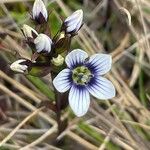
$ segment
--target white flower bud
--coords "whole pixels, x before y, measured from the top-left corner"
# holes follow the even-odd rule
[[[24,63],[28,60],[22,59],[20,59],[14,62],[10,65],[11,70],[15,71],[16,72],[23,73],[27,72],[28,66],[21,63]]]
[[[22,31],[26,39],[27,38],[35,38],[32,36],[36,35],[37,37],[38,34],[34,29],[29,26],[25,24],[24,24],[22,28]]]
[[[46,8],[43,1],[41,0],[35,0],[32,11],[32,15],[33,19],[37,21],[39,23],[45,23],[43,22],[47,21],[48,15]]]
[[[81,9],[74,12],[74,13],[65,19],[64,23],[66,30],[66,32],[71,33],[69,32],[74,32],[74,33],[78,32],[78,31],[82,25],[83,17],[83,12]]]
[[[59,53],[58,57],[54,58],[53,56],[52,61],[52,62],[55,66],[59,66],[63,64],[64,62],[64,57],[62,57]]]
[[[47,35],[43,34],[39,34],[35,40],[34,41],[35,46],[38,53],[43,52],[47,52],[48,54],[51,50],[52,41]]]

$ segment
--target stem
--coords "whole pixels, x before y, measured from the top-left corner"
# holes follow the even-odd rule
[[[60,99],[60,95],[56,90],[55,88],[55,94],[56,92],[55,96],[56,100],[56,109],[57,109],[56,113],[57,117],[58,131],[58,136],[60,134],[62,130],[61,127],[61,105],[60,101],[61,103]]]
[[[59,93],[54,87],[55,97],[56,106],[55,104],[56,111],[55,111],[56,113],[56,117],[58,128],[58,137],[67,126],[67,119],[62,121],[61,118],[61,110],[64,110],[68,105],[68,93],[62,93],[64,94]],[[52,80],[54,79],[56,75],[55,73],[51,71],[51,76]]]
[[[55,95],[56,107],[56,113],[57,117],[56,115],[57,119],[56,117],[58,128],[58,136],[60,134],[62,130],[61,125],[62,124],[61,117],[61,94],[54,88]],[[52,71],[51,73],[52,81],[55,77],[55,75]]]

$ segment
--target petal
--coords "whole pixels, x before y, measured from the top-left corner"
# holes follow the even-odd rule
[[[108,72],[111,68],[112,60],[111,55],[105,54],[95,54],[91,56],[88,62],[88,66],[93,73],[99,75],[103,75]]]
[[[67,31],[68,33],[73,31],[77,29],[76,28],[77,24],[75,21],[76,24],[70,25],[68,23]]]
[[[90,97],[89,93],[85,87],[81,86],[73,85],[71,88],[70,92],[69,93],[69,103],[71,108],[75,114],[76,115],[79,117],[83,116],[88,110],[90,103]]]
[[[68,27],[74,25],[74,24],[77,25],[80,20],[80,18],[78,18],[67,22],[67,25]]]
[[[41,3],[44,3],[40,1],[42,0],[35,0],[34,3],[32,11],[33,17],[34,18],[38,17],[41,10],[41,5],[42,7]]]
[[[37,52],[40,53],[41,51],[45,51],[49,53],[51,51],[51,47],[52,41],[47,35],[43,34],[40,34],[35,38],[34,43],[36,47]]]
[[[87,87],[87,88],[90,93],[91,94],[95,97],[99,99],[105,99],[103,100],[108,99],[115,97],[115,93],[116,93],[114,85],[107,79],[106,78],[97,76],[97,77],[92,78],[88,86]]]
[[[48,16],[47,12],[44,2],[41,0],[35,0],[32,11],[33,15],[33,18],[36,19],[36,16],[38,18],[40,14],[41,12],[42,14],[46,21]]]
[[[11,70],[12,70],[16,72],[24,73],[28,68],[28,67],[29,66],[25,65],[27,63],[24,62],[28,61],[24,59],[20,59],[14,62],[10,65]],[[22,64],[20,63],[24,63],[24,66],[23,64]]]
[[[69,32],[73,32],[73,31],[77,32],[81,26],[82,25],[83,17],[77,17],[76,19],[68,21],[66,25],[67,26],[67,30],[68,34]]]
[[[66,56],[65,61],[67,65],[70,69],[72,69],[79,65],[82,65],[84,62],[87,57],[88,59],[88,54],[84,51],[80,49],[76,49],[72,51]]]
[[[39,35],[38,34],[34,29],[29,26],[25,24],[24,24],[22,28],[23,33],[26,38],[33,38],[32,33],[32,31],[35,35]]]
[[[67,32],[69,33],[69,32],[73,32],[74,31],[74,32],[77,32],[79,30],[82,24],[82,19],[79,18],[78,20],[72,21],[72,22],[68,22],[68,24],[67,24]],[[80,20],[79,19],[80,19]]]
[[[77,25],[76,27],[76,31],[77,31],[81,28],[82,24],[82,20],[80,20]]]
[[[69,69],[65,69],[63,70],[54,78],[53,83],[54,87],[61,93],[63,93],[70,89],[72,83],[71,78],[71,70]]]
[[[64,22],[67,22],[75,20],[80,18],[83,19],[83,11],[81,9],[76,11],[64,20],[66,21]]]

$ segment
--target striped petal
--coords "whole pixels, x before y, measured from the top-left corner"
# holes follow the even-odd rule
[[[64,20],[66,21],[64,22],[70,22],[71,21],[83,19],[83,11],[80,9],[76,11]]]
[[[103,75],[108,72],[111,68],[112,60],[111,55],[105,54],[95,54],[91,56],[88,63],[88,66],[93,73],[99,75]]]
[[[88,59],[88,54],[84,51],[80,49],[76,49],[72,51],[66,56],[66,57],[65,61],[67,65],[70,69],[72,69],[79,65],[82,65],[84,62],[87,57]]]
[[[89,93],[86,89],[86,88],[81,86],[73,85],[71,88],[71,89],[69,93],[69,103],[71,108],[75,114],[76,115],[79,117],[83,116],[88,110],[90,103],[90,97]]]
[[[66,18],[64,22],[65,22],[66,26],[66,30],[68,33],[73,32],[78,32],[78,31],[82,25],[83,17],[83,12],[81,9],[74,12],[74,13],[67,18]]]
[[[41,0],[35,0],[32,11],[33,17],[33,19],[35,19],[39,17],[40,13],[42,14],[46,21],[47,21],[48,15],[44,2]]]
[[[87,88],[91,95],[92,95],[98,99],[100,99],[104,100],[109,99],[114,97],[116,92],[115,89],[114,85],[107,79],[103,77],[97,76],[98,77],[94,77],[93,80],[92,78],[88,86],[87,87]]]
[[[54,87],[61,93],[63,93],[70,89],[72,81],[71,80],[71,73],[70,69],[66,69],[62,70],[54,79],[53,82]]]
[[[51,50],[52,40],[45,34],[40,34],[35,38],[34,42],[36,49],[38,53],[43,52],[47,52],[48,54]]]

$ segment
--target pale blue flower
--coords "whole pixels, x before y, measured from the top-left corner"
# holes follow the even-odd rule
[[[79,49],[75,49],[66,56],[65,61],[68,68],[67,68],[63,70],[54,78],[53,83],[55,88],[61,93],[65,92],[69,90],[69,94],[68,98],[69,100],[69,104],[71,107],[74,113],[79,117],[84,115],[88,110],[90,103],[90,94],[98,99],[104,100],[107,99],[113,98],[115,95],[115,89],[113,85],[110,81],[105,78],[101,76],[108,72],[111,68],[112,60],[111,56],[106,54],[95,54],[88,58],[88,54],[84,51]]]
[[[77,33],[80,28],[81,28],[83,19],[83,12],[81,9],[76,11],[68,17],[66,18],[64,22],[66,26],[66,32],[69,33],[73,32]]]
[[[48,13],[44,3],[42,0],[35,0],[34,3],[32,11],[32,15],[33,19],[40,23],[47,21],[48,17]]]

